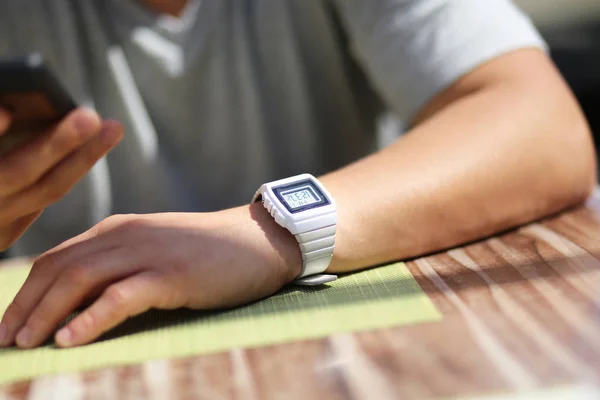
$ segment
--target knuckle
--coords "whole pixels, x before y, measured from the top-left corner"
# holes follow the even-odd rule
[[[78,265],[68,269],[65,273],[65,278],[69,284],[73,284],[75,285],[82,286],[86,285],[90,282],[92,277],[91,268],[86,265]]]
[[[30,271],[30,275],[40,275],[44,273],[46,271],[48,271],[48,267],[53,264],[54,259],[55,258],[49,255],[42,255],[35,260],[32,266]]]
[[[108,217],[101,221],[92,228],[92,233],[93,231],[94,236],[99,236],[114,229],[118,224],[117,215]]]
[[[25,307],[21,302],[19,298],[17,296],[11,304],[9,308],[11,312],[19,314],[25,312],[26,308]]]
[[[1,172],[1,176],[0,180],[2,184],[2,191],[5,192],[9,191],[9,192],[27,185],[35,181],[36,178],[28,167],[18,164],[14,164],[7,168]]]
[[[117,226],[122,222],[125,220],[125,216],[120,214],[115,214],[117,215],[112,215],[106,218],[98,224],[98,225],[102,227],[111,228]]]
[[[112,310],[115,311],[123,310],[123,308],[128,302],[130,297],[128,291],[121,286],[117,285],[113,285],[106,289],[104,296],[108,302],[112,305]]]
[[[14,323],[20,320],[22,320],[27,310],[17,297],[8,307],[5,312],[3,318],[6,321],[10,323]]]
[[[31,315],[27,320],[26,325],[33,331],[42,331],[46,327],[52,323],[46,316],[51,314],[47,312],[45,312],[41,309],[38,311]]]
[[[71,323],[71,327],[76,333],[81,334],[87,332],[94,329],[96,325],[96,320],[92,314],[89,310],[85,310]]]
[[[132,215],[124,214],[117,214],[108,217],[95,226],[98,234],[104,233],[115,230],[119,229],[123,229],[130,226],[136,226],[137,224],[135,220]]]
[[[48,147],[48,152],[51,154],[60,155],[70,151],[74,147],[75,141],[75,137],[69,132],[63,129],[58,131],[53,136],[49,142]]]
[[[30,274],[34,274],[36,273],[42,268],[41,265],[47,263],[51,260],[51,255],[47,254],[43,254],[37,258],[33,263],[30,272]]]
[[[46,252],[41,255],[34,261],[31,269],[32,273],[39,273],[36,271],[43,270],[47,270],[51,267],[55,265],[57,260],[57,254],[49,252]]]
[[[32,164],[19,163],[15,166],[15,170],[13,172],[14,186],[19,187],[23,187],[27,185],[30,185],[38,180],[40,176],[35,169]]]

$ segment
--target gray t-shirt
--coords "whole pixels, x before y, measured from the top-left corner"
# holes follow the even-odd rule
[[[1,0],[0,5],[0,56],[14,56],[41,51],[80,104],[95,107],[103,117],[121,120],[127,129],[124,141],[60,202],[50,207],[12,249],[15,254],[37,254],[85,230],[110,214],[173,211],[209,211],[247,203],[261,183],[303,172],[319,174],[336,169],[378,149],[381,132],[395,126],[390,120],[408,121],[431,98],[478,65],[509,51],[526,47],[546,47],[527,17],[506,0],[191,0],[180,18],[157,15],[135,0]]]

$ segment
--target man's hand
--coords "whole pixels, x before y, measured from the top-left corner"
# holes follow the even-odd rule
[[[196,309],[211,309],[235,306],[270,295],[295,278],[300,271],[301,261],[299,248],[293,236],[277,225],[260,204],[209,214],[187,214],[181,213],[121,216],[111,217],[87,232],[42,255],[35,263],[27,280],[4,315],[0,329],[0,346],[6,346],[16,342],[19,347],[26,348],[41,345],[68,315],[87,301],[97,298],[91,305],[57,333],[55,338],[58,345],[64,347],[86,344],[130,317],[153,308],[172,309],[184,307]]]
[[[5,250],[16,241],[35,220],[46,207],[60,199],[91,169],[93,165],[119,142],[123,134],[121,125],[113,121],[102,122],[96,113],[82,108],[71,113],[53,129],[11,152],[0,159],[0,250]],[[7,131],[11,123],[11,114],[0,108],[0,136]]]

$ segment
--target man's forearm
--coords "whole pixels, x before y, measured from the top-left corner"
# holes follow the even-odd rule
[[[445,104],[437,104],[436,111],[407,135],[388,148],[343,169],[324,176],[322,180],[338,201],[339,217],[335,255],[329,270],[337,272],[347,271],[433,252],[492,234],[536,219],[583,201],[595,183],[595,157],[587,124],[570,92],[543,55],[525,52],[494,61],[473,74],[461,83],[464,94]],[[493,79],[495,68],[502,68],[501,62],[524,62],[522,76]],[[535,74],[528,77],[527,68],[535,70]]]

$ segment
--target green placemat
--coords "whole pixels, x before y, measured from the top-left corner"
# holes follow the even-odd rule
[[[437,320],[442,317],[416,282],[404,264],[399,263],[342,277],[322,289],[291,287],[274,296],[253,304],[224,312],[212,313],[185,310],[171,311],[152,311],[131,319],[93,344],[78,348],[60,349],[51,344],[41,348],[29,350],[8,349],[0,350],[0,383],[23,380],[46,374],[94,369],[107,366],[137,363],[152,359],[177,357],[222,351],[234,348],[259,346],[295,340],[323,337],[335,333],[370,329]],[[0,271],[0,314],[2,314],[26,278],[29,268],[8,268]]]

